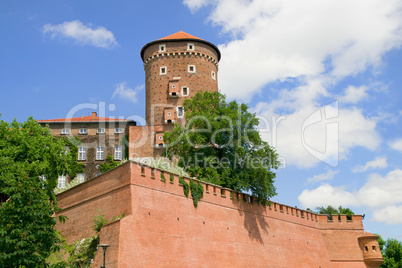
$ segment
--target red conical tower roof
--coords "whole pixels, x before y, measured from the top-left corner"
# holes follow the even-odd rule
[[[158,40],[170,40],[187,39],[194,39],[203,40],[203,39],[196,37],[181,30],[180,31],[165,37]]]
[[[141,53],[140,54],[143,61],[144,59],[144,53],[147,47],[154,44],[159,43],[166,42],[170,42],[191,41],[196,41],[201,42],[210,46],[216,51],[218,58],[218,62],[220,59],[221,55],[219,49],[213,44],[200,38],[196,37],[181,30],[177,32],[168,36],[156,40],[148,43],[141,49]]]

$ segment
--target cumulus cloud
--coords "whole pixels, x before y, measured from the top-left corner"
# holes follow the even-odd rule
[[[143,85],[139,86],[134,89],[132,89],[128,87],[126,82],[123,82],[116,85],[115,90],[112,96],[113,98],[117,97],[130,101],[134,103],[137,102],[137,95],[138,91],[143,90],[145,87],[145,85]]]
[[[321,173],[323,174],[316,175],[307,179],[308,182],[319,182],[328,180],[332,180],[335,175],[339,173],[339,170],[329,170],[325,173]]]
[[[325,73],[336,79],[338,79],[364,71],[369,67],[379,65],[383,54],[393,48],[400,46],[402,41],[401,27],[402,25],[401,2],[397,0],[384,1],[378,0],[359,0],[351,2],[346,0],[321,1],[317,0],[300,1],[294,0],[276,0],[272,1],[260,0],[218,0],[214,1],[200,0],[185,0],[184,3],[193,11],[210,4],[213,10],[208,19],[214,24],[221,27],[223,32],[233,36],[233,40],[219,46],[223,56],[220,65],[220,89],[231,98],[247,100],[268,83],[278,80],[282,81],[289,77],[296,78],[319,75]]]
[[[75,40],[78,44],[87,45],[104,48],[111,48],[118,44],[117,43],[114,36],[112,32],[101,26],[96,27],[91,25],[85,25],[78,20],[74,20],[55,25],[47,24],[43,26],[43,32],[46,34],[50,34],[52,38],[58,37],[67,38]]]
[[[363,86],[358,87],[352,86],[348,86],[345,92],[345,95],[340,97],[339,100],[341,102],[346,103],[350,103],[355,104],[364,99],[368,97],[367,93],[368,87],[363,85]]]
[[[262,101],[254,107],[269,129],[262,129],[262,135],[286,159],[286,163],[306,168],[312,167],[321,161],[336,167],[337,159],[346,159],[349,151],[357,146],[372,150],[379,146],[381,138],[376,129],[379,117],[367,116],[362,108],[355,107],[345,108],[343,104],[356,104],[368,98],[368,92],[372,86],[362,85],[348,85],[342,94],[334,92],[340,80],[364,71],[381,66],[382,56],[388,51],[402,45],[402,2],[397,0],[386,1],[374,0],[341,1],[333,0],[323,2],[318,0],[299,1],[293,0],[248,0],[185,0],[184,4],[194,11],[209,5],[212,11],[209,17],[209,21],[222,28],[222,32],[232,36],[232,40],[219,46],[223,56],[220,65],[219,87],[228,98],[248,101],[263,90],[268,92],[269,99]],[[327,103],[323,103],[322,99],[339,100],[340,105],[337,109],[337,115],[329,119],[324,116]],[[316,117],[317,109],[324,119],[313,124],[304,125],[312,117]]]
[[[370,174],[367,181],[363,187],[355,191],[347,191],[344,187],[338,186],[334,187],[329,184],[324,184],[312,190],[304,190],[298,198],[303,207],[312,207],[333,205],[338,206],[366,206],[373,211],[373,216],[372,220],[391,224],[402,223],[402,170],[396,169],[383,176],[376,174]]]
[[[374,169],[385,168],[388,166],[386,157],[377,157],[377,158],[373,160],[368,162],[364,165],[359,165],[353,168],[352,172],[357,173],[364,172],[370,169]]]
[[[390,142],[389,145],[391,149],[396,150],[402,152],[402,138],[401,138]]]

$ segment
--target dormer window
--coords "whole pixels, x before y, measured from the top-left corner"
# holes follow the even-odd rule
[[[160,75],[168,74],[167,73],[167,67],[165,66],[161,67],[160,68]]]
[[[191,73],[195,73],[196,71],[195,65],[188,65],[188,72]]]
[[[192,43],[188,43],[187,46],[187,50],[194,51],[194,44]]]
[[[163,45],[159,45],[159,52],[165,52],[166,50],[166,44],[161,44]]]

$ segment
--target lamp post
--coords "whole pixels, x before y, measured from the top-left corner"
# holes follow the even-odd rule
[[[102,246],[103,252],[103,266],[100,267],[102,268],[106,268],[105,263],[105,256],[107,248],[111,246],[110,245],[104,244],[100,245],[101,248]]]

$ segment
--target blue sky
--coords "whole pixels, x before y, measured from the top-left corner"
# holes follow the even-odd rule
[[[218,76],[220,90],[230,99],[248,103],[251,109],[258,114],[262,123],[260,129],[264,139],[276,147],[284,165],[277,173],[276,183],[278,194],[273,200],[303,208],[331,205],[349,207],[359,214],[365,213],[364,225],[366,230],[402,240],[402,107],[402,67],[402,0],[331,0],[327,1],[203,0],[165,1],[147,1],[59,1],[1,1],[0,6],[0,59],[1,119],[8,121],[16,119],[21,122],[31,115],[36,119],[64,118],[69,114],[76,116],[88,115],[95,110],[88,108],[106,106],[106,116],[131,118],[142,123],[145,111],[144,72],[139,52],[145,44],[176,32],[180,29],[217,45],[222,53]]]

